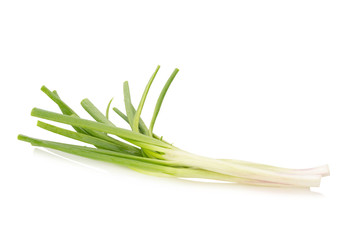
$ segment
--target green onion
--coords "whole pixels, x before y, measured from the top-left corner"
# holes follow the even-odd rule
[[[44,86],[40,89],[60,107],[61,114],[37,108],[32,109],[31,115],[43,119],[68,125],[72,127],[75,131],[62,128],[40,121],[36,124],[42,129],[94,146],[88,147],[43,140],[29,137],[20,134],[17,139],[30,143],[34,146],[48,148],[96,160],[115,163],[145,174],[162,177],[195,178],[210,179],[257,186],[306,188],[319,186],[322,177],[329,175],[329,169],[327,165],[306,169],[291,169],[237,160],[217,159],[199,156],[180,149],[167,142],[160,137],[153,133],[154,125],[158,115],[165,96],[171,84],[179,70],[175,69],[165,84],[158,98],[150,124],[148,128],[142,119],[141,115],[147,95],[160,67],[158,65],[145,88],[137,109],[132,104],[128,82],[124,82],[123,89],[126,114],[116,108],[112,109],[129,125],[130,130],[116,126],[109,118],[111,99],[104,114],[88,99],[84,99],[81,104],[84,109],[94,120],[83,119],[77,114],[61,99],[56,91],[51,91]]]

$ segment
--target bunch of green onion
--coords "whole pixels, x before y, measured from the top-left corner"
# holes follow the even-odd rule
[[[32,138],[24,135],[19,135],[17,139],[31,143],[34,146],[52,149],[96,160],[110,162],[122,165],[139,172],[155,176],[185,178],[196,178],[217,180],[251,185],[277,187],[299,187],[306,188],[319,186],[321,178],[329,175],[329,170],[327,165],[306,169],[291,169],[237,160],[217,159],[199,156],[182,150],[165,141],[153,133],[154,125],[164,98],[169,87],[179,70],[175,69],[164,86],[157,101],[149,127],[144,122],[140,116],[150,87],[160,67],[158,66],[146,86],[137,109],[132,104],[128,82],[124,82],[123,90],[126,114],[116,108],[112,109],[125,121],[130,125],[130,130],[115,126],[109,119],[110,100],[104,115],[86,98],[81,103],[82,107],[90,114],[94,121],[81,118],[61,99],[56,91],[51,91],[44,86],[40,89],[59,106],[62,114],[35,108],[31,111],[32,116],[72,126],[74,131],[58,127],[38,120],[37,126],[54,133],[89,144],[95,147],[75,145]]]

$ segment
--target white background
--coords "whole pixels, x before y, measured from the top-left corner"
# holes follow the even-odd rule
[[[0,165],[0,239],[294,239],[359,239],[359,234],[360,100],[360,10],[359,1],[256,1],[29,1],[4,1],[0,3],[1,157]],[[191,152],[207,156],[247,160],[287,167],[304,168],[329,163],[331,176],[323,179],[320,189],[315,187],[309,192],[213,183],[201,183],[146,176],[121,167],[76,157],[54,154],[16,140],[17,134],[22,133],[35,137],[68,141],[37,128],[35,119],[30,116],[31,108],[35,106],[58,112],[58,108],[39,90],[43,84],[57,92],[84,117],[88,117],[79,104],[86,96],[103,111],[111,97],[115,97],[114,105],[122,109],[122,81],[129,80],[133,99],[136,105],[146,84],[158,63],[162,66],[150,92],[143,114],[143,119],[149,122],[156,99],[165,81],[176,66],[180,71],[166,97],[154,131],[177,146]],[[111,113],[112,120],[120,126],[125,126],[121,119]]]

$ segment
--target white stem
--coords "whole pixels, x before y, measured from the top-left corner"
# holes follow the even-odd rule
[[[281,172],[276,171],[264,168],[251,166],[244,164],[235,164],[231,162],[217,159],[207,158],[188,153],[181,150],[175,150],[170,153],[166,153],[164,157],[168,160],[178,162],[183,164],[189,166],[200,168],[228,175],[245,178],[258,180],[277,183],[285,184],[289,184],[297,186],[312,187],[316,187],[320,185],[321,175],[306,175],[292,174]]]
[[[247,166],[257,167],[265,169],[272,170],[279,172],[288,173],[288,174],[309,175],[320,175],[323,177],[331,175],[329,169],[328,165],[324,165],[312,168],[306,169],[293,169],[277,167],[269,165],[262,164],[249,162],[247,161],[240,160],[224,159],[219,159],[221,160],[229,162],[236,164],[249,165]]]

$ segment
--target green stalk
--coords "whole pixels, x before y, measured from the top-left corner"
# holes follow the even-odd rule
[[[145,124],[141,118],[140,116],[139,129],[140,127],[140,132],[145,135],[149,135],[145,133],[149,131],[147,128]],[[127,116],[118,109],[115,106],[113,109],[115,113],[116,113],[125,121],[129,124],[129,122]],[[167,142],[160,137],[153,133],[154,134],[152,134],[154,138],[162,141],[166,143],[169,143]]]
[[[92,159],[115,163],[123,165],[127,167],[133,167],[147,170],[152,171],[163,171],[164,166],[163,166],[142,161],[138,161],[124,157],[121,157],[109,155],[98,152],[101,149],[95,149],[73,145],[54,142],[37,139],[28,137],[23,135],[19,135],[17,139],[31,143],[33,146],[37,146],[49,148],[76,155]]]
[[[123,142],[116,140],[110,137],[105,134],[90,130],[91,129],[86,129],[79,127],[75,126],[71,126],[75,129],[74,130],[80,133],[86,134],[99,138],[103,139],[110,142],[118,144],[124,148],[127,149],[135,154],[138,154],[138,149],[135,148],[129,145],[126,146]],[[41,90],[51,99],[56,103],[62,112],[63,114],[73,116],[80,118],[79,117],[75,112],[75,111],[70,108],[66,103],[61,100],[57,92],[55,91],[51,92],[49,89],[44,86],[42,86]]]
[[[110,126],[115,126],[109,119],[100,112],[98,108],[96,108],[94,104],[88,99],[86,98],[81,101],[81,104],[84,109],[98,122],[100,122]]]
[[[142,121],[141,116],[139,122],[139,127],[140,133],[145,134],[143,135],[148,135],[148,131],[149,131],[143,120]],[[116,113],[125,121],[130,125],[129,121],[127,116],[118,109],[115,106],[113,109],[115,113]],[[136,110],[133,107],[134,111]]]
[[[46,86],[42,86],[41,89],[42,93],[43,92],[52,100],[57,104],[63,114],[68,115],[79,116],[64,102],[63,102],[56,91],[51,92]],[[74,126],[72,126],[76,132],[87,134],[87,131],[84,129]]]
[[[149,158],[138,156],[133,156],[135,155],[120,152],[106,149],[100,149],[89,147],[63,143],[44,140],[40,139],[32,138],[26,136],[20,135],[20,138],[25,138],[27,142],[31,142],[33,145],[45,147],[52,148],[57,150],[67,148],[70,150],[84,150],[99,154],[100,154],[128,159],[139,161],[147,163],[157,164],[159,165],[175,167],[182,167],[182,165],[176,164],[169,162],[157,159]]]
[[[81,104],[86,111],[98,122],[106,124],[106,125],[116,127],[109,119],[104,116],[96,106],[88,99],[83,99],[85,100],[82,100]],[[132,146],[121,141],[115,139],[102,133],[98,134],[97,133],[93,136],[102,138],[106,140],[114,143],[129,151],[129,150],[134,151],[135,151],[137,154],[139,150],[140,152],[142,151]]]
[[[129,124],[130,124],[129,121],[128,117],[117,108],[115,106],[113,109],[115,113],[117,113],[123,120]]]
[[[134,128],[132,129],[136,132],[139,132],[139,121],[142,110],[148,93],[152,83],[156,75],[159,70],[160,66],[158,65],[155,71],[148,82],[144,90],[143,94],[136,112],[134,118],[134,123],[133,121]]]
[[[48,124],[41,121],[38,121],[37,126],[48,131],[67,137],[73,139],[90,144],[91,144],[99,148],[129,153],[135,154],[134,153],[135,149],[134,151],[132,148],[130,152],[127,148],[121,147],[121,145],[112,143],[100,138],[99,138],[89,135],[81,133],[75,132]],[[139,152],[138,155],[141,155],[140,150],[136,148]]]
[[[133,106],[131,102],[131,99],[129,85],[127,81],[126,80],[123,84],[123,90],[124,98],[126,113],[128,120],[130,126],[133,131],[134,129],[134,128],[133,124],[135,112],[133,108]]]
[[[176,68],[171,75],[167,81],[161,92],[157,101],[153,115],[149,128],[149,132],[150,136],[152,136],[154,125],[159,112],[163,101],[167,91],[171,84],[177,74],[179,70],[179,69]]]
[[[113,100],[113,99],[112,97],[108,104],[106,110],[106,118],[109,119],[109,112],[111,104]]]
[[[41,89],[46,95],[58,105],[60,109],[63,113],[63,114],[67,115],[71,115],[78,116],[66,103],[61,100],[57,92],[55,91],[53,92],[49,90],[46,86],[42,86]]]
[[[165,148],[171,148],[170,145],[156,139],[137,133],[121,128],[106,125],[106,124],[78,118],[76,117],[64,115],[44,110],[36,108],[34,108],[31,113],[31,115],[37,117],[57,122],[86,128],[106,133],[113,134],[129,142],[133,140],[146,143],[152,145],[159,146]]]

